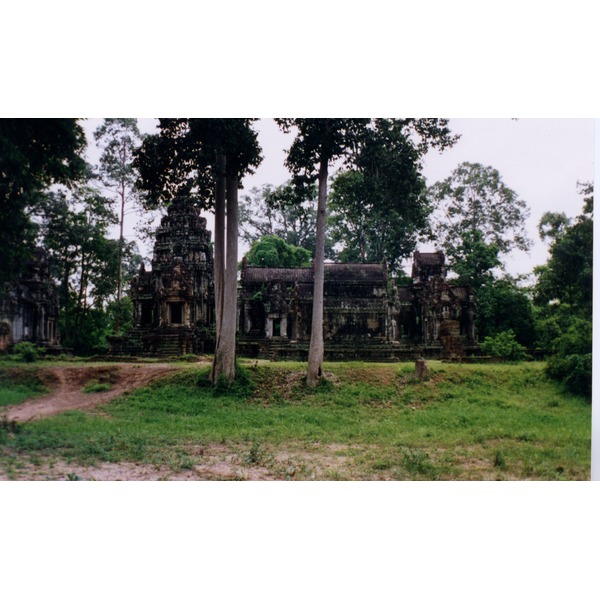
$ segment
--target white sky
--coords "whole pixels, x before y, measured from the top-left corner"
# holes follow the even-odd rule
[[[493,119],[451,119],[450,126],[453,132],[461,134],[461,138],[454,147],[441,153],[431,151],[426,158],[424,172],[428,185],[445,178],[463,161],[476,162],[496,168],[500,173],[505,184],[526,201],[532,212],[526,226],[534,245],[529,253],[518,251],[506,258],[508,271],[515,275],[531,273],[533,267],[547,261],[547,246],[538,238],[537,225],[542,214],[547,211],[563,211],[571,218],[581,213],[582,201],[577,192],[577,182],[592,181],[594,173],[594,119]],[[263,161],[254,174],[245,178],[243,193],[267,183],[278,185],[290,178],[284,166],[285,150],[291,144],[292,136],[281,133],[272,119],[262,119],[256,124],[263,153]],[[155,119],[139,119],[142,132],[152,133],[155,129]],[[85,120],[86,131],[90,132],[98,126],[100,119]],[[89,156],[92,161],[97,155],[91,147]],[[127,228],[133,236],[132,221]],[[212,225],[211,215],[207,215],[210,229]],[[240,255],[248,249],[244,246],[240,248]],[[150,254],[152,249],[145,247],[146,254]],[[93,145],[93,137],[89,135],[90,144]]]

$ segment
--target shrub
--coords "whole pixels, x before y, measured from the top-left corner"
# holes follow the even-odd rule
[[[547,373],[551,378],[561,381],[570,392],[591,398],[592,380],[592,324],[589,320],[577,319],[568,328],[553,344],[556,354],[548,359]]]
[[[517,361],[524,360],[527,356],[525,347],[518,343],[512,330],[499,333],[493,336],[488,337],[480,344],[483,351],[491,356],[500,358],[507,361]]]
[[[41,352],[39,348],[34,344],[30,342],[20,342],[15,345],[13,349],[13,353],[18,360],[29,363],[39,360]]]
[[[573,393],[583,395],[591,399],[592,383],[592,353],[587,354],[573,354],[564,356],[558,355],[551,357],[548,362],[547,369],[547,373],[551,378],[562,381],[567,389]]]

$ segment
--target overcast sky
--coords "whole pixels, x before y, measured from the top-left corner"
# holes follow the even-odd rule
[[[542,264],[547,260],[547,246],[539,240],[536,227],[544,211],[564,211],[570,218],[580,214],[582,206],[581,196],[577,193],[577,182],[592,181],[594,172],[594,119],[451,119],[450,126],[453,132],[461,134],[461,138],[453,148],[442,153],[430,152],[426,158],[424,172],[428,185],[445,178],[463,161],[476,162],[496,168],[500,173],[505,184],[526,201],[532,212],[526,226],[534,245],[529,253],[517,251],[506,259],[508,271],[515,275],[530,273],[535,265]],[[272,119],[262,119],[256,124],[264,158],[256,173],[243,180],[244,189],[241,194],[264,184],[280,185],[290,178],[284,166],[285,152],[291,142],[292,136],[281,133]],[[84,122],[91,146],[95,143],[91,134],[101,119],[90,119]],[[149,133],[155,130],[156,120],[140,119],[140,130]],[[97,152],[90,148],[90,160],[97,159]],[[212,218],[206,215],[211,228]]]

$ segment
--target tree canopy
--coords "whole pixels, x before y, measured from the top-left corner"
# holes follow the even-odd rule
[[[250,250],[246,255],[246,262],[250,266],[290,268],[301,267],[308,267],[311,263],[311,253],[306,249],[289,244],[277,236],[271,235],[267,235],[254,242]]]
[[[101,181],[111,193],[109,199],[117,204],[119,232],[118,251],[117,282],[116,302],[120,303],[122,295],[123,281],[123,257],[125,249],[125,237],[124,233],[125,221],[128,205],[139,204],[140,195],[135,185],[138,175],[133,162],[135,152],[142,142],[143,137],[140,133],[136,119],[122,118],[108,118],[98,127],[94,133],[95,140],[102,149],[97,173]],[[115,326],[118,332],[120,325],[118,319]]]
[[[530,213],[527,204],[516,193],[505,185],[498,171],[492,167],[479,164],[465,162],[455,169],[449,177],[433,185],[428,191],[433,206],[436,211],[432,229],[433,239],[446,251],[451,268],[459,258],[458,253],[461,241],[469,237],[489,246],[493,244],[497,248],[499,255],[504,255],[515,249],[526,250],[532,245],[526,231],[525,222]]]
[[[352,163],[336,176],[332,184],[331,203],[331,228],[333,241],[342,247],[338,258],[350,262],[385,262],[392,273],[399,269],[401,261],[414,251],[419,235],[426,229],[430,211],[425,194],[425,181],[420,172],[420,155],[418,145],[414,143],[404,125],[390,119],[376,119],[363,133]]]
[[[254,188],[247,194],[242,197],[240,203],[240,235],[243,240],[251,244],[265,236],[272,235],[279,237],[291,245],[307,249],[312,256],[315,252],[316,234],[316,212],[317,190],[314,185],[300,185],[288,180],[285,184],[276,187],[267,184],[260,188]],[[326,239],[325,254],[327,258],[333,258],[332,244],[329,235]]]
[[[584,201],[582,214],[572,222],[562,214],[545,213],[540,222],[540,232],[543,238],[552,240],[549,248],[550,256],[546,264],[533,270],[538,279],[534,291],[534,299],[539,311],[537,327],[540,347],[553,355],[548,360],[548,375],[562,382],[571,391],[591,398],[592,380],[592,324],[593,302],[593,184],[580,184],[580,192]]]
[[[135,163],[140,175],[138,185],[146,193],[145,200],[148,206],[167,204],[177,197],[192,197],[201,207],[209,209],[214,207],[216,180],[221,174],[217,163],[218,156],[226,156],[225,172],[221,175],[233,175],[239,179],[248,173],[252,173],[262,159],[256,133],[249,126],[254,119],[168,119],[160,118],[157,134],[146,137],[141,148],[137,153]]]
[[[53,184],[62,184],[68,186],[83,178],[87,168],[83,155],[86,145],[85,132],[75,119],[0,119],[0,213],[3,217],[0,221],[0,281],[7,281],[15,276],[35,237],[35,227],[31,219],[31,211],[40,203],[43,192]]]

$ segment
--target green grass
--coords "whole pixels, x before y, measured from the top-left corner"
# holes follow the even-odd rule
[[[324,370],[332,375],[314,391],[304,386],[304,365],[297,363],[267,363],[252,361],[231,391],[222,386],[216,392],[208,382],[208,368],[184,369],[173,377],[117,399],[91,414],[71,412],[23,425],[19,432],[0,432],[0,446],[5,456],[56,456],[82,463],[132,461],[192,470],[198,459],[191,449],[218,443],[239,449],[242,464],[261,464],[282,477],[340,479],[586,479],[590,476],[591,405],[582,398],[566,394],[544,375],[541,362],[516,365],[459,365],[429,361],[431,381],[415,383],[413,364],[327,363]],[[308,467],[301,458],[286,476],[278,456],[282,452],[315,459]]]
[[[37,374],[37,368],[28,366],[20,366],[16,367],[0,366],[0,407],[18,404],[47,391]]]
[[[81,390],[85,393],[98,393],[110,390],[112,387],[111,383],[107,382],[100,382],[96,380],[92,380]]]

